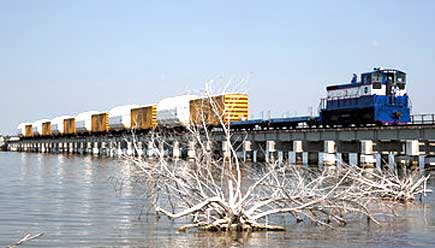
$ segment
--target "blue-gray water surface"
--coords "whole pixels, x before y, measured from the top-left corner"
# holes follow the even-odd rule
[[[417,206],[402,207],[398,210],[401,216],[387,219],[382,225],[368,224],[364,221],[355,220],[346,226],[333,230],[308,224],[286,224],[287,231],[278,233],[254,233],[239,236],[223,234],[196,232],[176,233],[177,223],[172,223],[164,219],[157,220],[152,214],[138,219],[144,202],[139,196],[137,188],[127,183],[119,184],[116,179],[128,178],[129,170],[117,160],[75,156],[22,153],[0,153],[0,247],[4,247],[15,242],[27,233],[37,234],[43,232],[44,236],[26,243],[21,247],[240,247],[364,247],[435,247],[435,198],[434,193],[425,198],[424,203]],[[435,184],[435,180],[431,178],[430,187]]]

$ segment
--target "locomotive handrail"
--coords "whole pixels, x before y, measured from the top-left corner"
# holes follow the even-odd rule
[[[415,115],[411,115],[411,124],[435,124],[435,114],[413,114]]]

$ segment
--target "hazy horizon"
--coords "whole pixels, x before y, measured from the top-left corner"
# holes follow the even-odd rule
[[[435,21],[435,1],[411,1],[305,1],[301,2],[279,1],[270,2],[256,1],[222,1],[216,2],[194,1],[127,1],[36,1],[0,1],[0,85],[2,90],[0,134],[14,134],[18,123],[63,115],[72,115],[91,110],[108,111],[115,106],[129,104],[147,104],[157,102],[163,98],[201,89],[206,81],[213,79],[223,82],[232,79],[250,79],[244,88],[249,95],[250,113],[258,116],[261,111],[272,111],[272,116],[308,114],[310,107],[316,110],[328,84],[349,82],[353,73],[359,74],[379,66],[404,70],[408,75],[408,92],[412,100],[413,113],[435,113],[434,101],[431,92],[435,92],[435,85],[432,74],[435,63],[435,37],[433,25]]]

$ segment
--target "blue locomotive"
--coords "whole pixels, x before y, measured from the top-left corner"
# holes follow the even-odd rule
[[[359,83],[355,74],[351,82],[346,84],[327,86],[327,98],[321,100],[320,121],[323,126],[362,124],[404,124],[410,122],[410,116],[409,99],[406,90],[406,73],[398,70],[375,68],[372,72],[362,73]]]
[[[350,83],[327,86],[327,97],[321,100],[319,116],[315,117],[310,116],[283,118],[274,118],[266,120],[261,119],[233,122],[231,126],[235,129],[272,128],[295,128],[302,125],[310,127],[315,126],[329,127],[373,124],[378,125],[392,125],[405,124],[410,122],[410,113],[409,98],[406,91],[406,73],[400,70],[376,68],[373,71],[361,74],[360,81],[355,73]]]

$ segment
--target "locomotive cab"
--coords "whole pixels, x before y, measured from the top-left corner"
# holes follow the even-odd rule
[[[364,85],[371,85],[371,90],[372,94],[376,95],[397,96],[402,96],[406,95],[406,73],[398,70],[385,69],[375,68],[373,72],[363,73],[361,76],[363,86]]]

